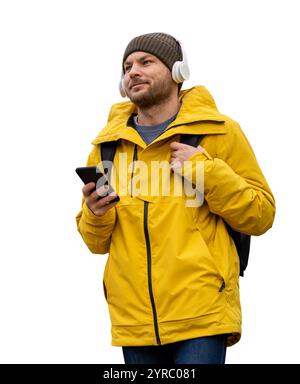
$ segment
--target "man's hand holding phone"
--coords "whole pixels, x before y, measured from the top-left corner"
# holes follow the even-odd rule
[[[86,167],[79,167],[75,170],[78,175],[84,183],[85,185],[82,189],[86,204],[93,214],[97,216],[101,216],[105,214],[108,210],[114,207],[120,200],[119,196],[117,194],[109,183],[105,175],[100,172],[96,166],[88,166]],[[96,191],[96,185],[98,186]]]
[[[116,198],[117,194],[115,191],[106,196],[99,199],[100,196],[106,194],[109,188],[109,185],[104,185],[95,190],[95,182],[90,182],[83,187],[82,190],[85,200],[87,207],[92,211],[94,215],[98,216],[102,216],[110,209],[114,207],[119,201],[111,202]]]

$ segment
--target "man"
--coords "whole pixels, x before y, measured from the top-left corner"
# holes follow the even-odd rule
[[[188,76],[186,57],[180,43],[172,36],[162,33],[151,33],[134,38],[128,45],[123,56],[123,74],[119,90],[131,100],[113,105],[106,126],[93,142],[94,146],[88,160],[88,165],[100,165],[100,147],[102,143],[119,140],[114,160],[114,174],[123,179],[116,188],[121,201],[112,203],[115,193],[98,200],[99,194],[105,193],[105,186],[92,193],[95,183],[84,185],[82,209],[77,216],[78,230],[92,253],[109,255],[104,272],[103,287],[111,318],[112,345],[123,347],[125,363],[225,363],[226,347],[237,343],[241,336],[241,313],[239,295],[239,258],[235,245],[226,228],[226,222],[235,230],[250,235],[260,235],[272,227],[275,211],[274,198],[245,136],[238,124],[227,116],[219,113],[212,97],[203,85],[180,91],[183,82]],[[202,204],[187,205],[188,196],[176,190],[175,179],[183,185],[186,178],[195,187],[199,196],[203,196]],[[149,169],[157,161],[168,164],[168,182],[160,174],[153,177]],[[181,134],[204,135],[200,145],[194,147],[180,142]],[[202,164],[203,185],[197,182],[197,164]],[[181,170],[187,164],[191,165],[190,172],[184,175]],[[158,184],[161,193],[152,193]],[[128,188],[120,192],[125,182]]]

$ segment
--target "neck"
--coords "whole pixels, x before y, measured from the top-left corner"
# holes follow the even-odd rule
[[[179,111],[181,104],[179,100],[177,94],[176,96],[159,104],[146,108],[141,108],[137,107],[138,117],[138,125],[156,125],[161,123],[167,120],[173,116]]]

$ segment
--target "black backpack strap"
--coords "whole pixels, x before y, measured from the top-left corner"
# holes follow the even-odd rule
[[[111,172],[113,160],[116,152],[118,141],[110,141],[108,142],[104,142],[100,144],[100,149],[101,161],[107,161],[106,168],[105,166],[104,171],[109,181],[110,179]]]
[[[198,134],[181,134],[180,138],[180,142],[184,144],[189,145],[195,147],[197,147],[202,139],[204,135]]]
[[[234,241],[239,256],[240,262],[240,276],[244,276],[244,272],[247,266],[249,257],[250,249],[250,244],[251,236],[246,234],[241,233],[233,229],[225,222],[227,229],[228,232],[231,237]]]

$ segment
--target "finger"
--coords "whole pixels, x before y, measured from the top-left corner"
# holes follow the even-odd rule
[[[117,193],[116,192],[112,192],[112,193],[105,197],[104,197],[97,201],[97,202],[94,207],[94,210],[105,206],[111,203],[111,201],[115,199],[117,195]]]
[[[185,150],[190,148],[193,146],[190,146],[190,145],[178,142],[172,142],[170,145],[171,149],[176,150]]]
[[[179,150],[173,150],[172,152],[171,150],[171,155],[176,156],[177,156],[183,151]]]
[[[107,205],[106,206],[94,211],[94,214],[97,215],[101,215],[105,214],[108,210],[114,207],[119,202],[113,202],[115,203],[111,203]]]
[[[95,191],[91,193],[91,194],[86,197],[86,200],[93,204],[99,200],[102,196],[106,196],[106,193],[108,189],[108,186],[103,186],[101,187],[100,187]],[[105,188],[107,187],[107,189]]]
[[[182,164],[183,163],[179,160],[177,159],[170,163],[171,168],[181,168]]]
[[[95,183],[93,182],[87,184],[82,188],[82,192],[84,196],[84,197],[88,197],[91,193],[92,191],[95,187]]]
[[[173,149],[175,150],[171,150],[171,155],[176,156],[178,156],[183,152],[182,149],[175,149],[177,150]]]
[[[206,151],[205,150],[204,147],[203,147],[199,145],[196,147],[202,152]]]
[[[181,151],[177,151],[176,153],[172,153],[171,155],[171,159],[180,160],[184,160],[184,153]]]
[[[98,199],[103,197],[106,196],[109,189],[109,186],[108,185],[104,185],[100,187],[95,191],[96,198]]]
[[[170,146],[171,149],[174,150],[182,149],[185,145],[185,144],[174,141],[174,142],[171,143]]]

